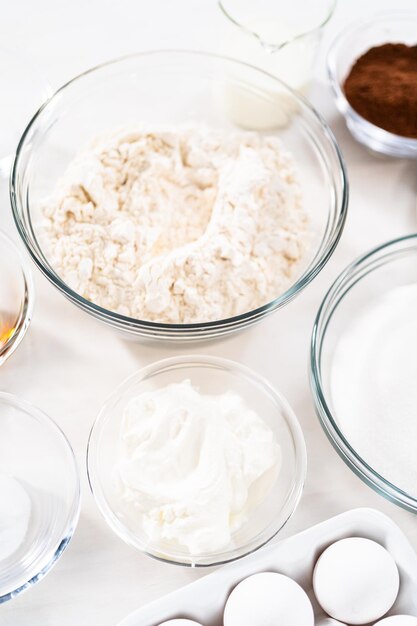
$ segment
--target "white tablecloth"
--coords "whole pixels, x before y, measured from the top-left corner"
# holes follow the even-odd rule
[[[386,512],[397,522],[417,549],[417,518],[380,498],[349,471],[329,444],[316,418],[310,393],[307,370],[310,337],[314,316],[327,288],[343,267],[360,253],[384,241],[416,230],[417,163],[394,161],[370,155],[351,138],[335,108],[324,74],[324,57],[330,40],[346,23],[377,8],[413,8],[416,1],[372,0],[340,0],[338,10],[327,30],[318,69],[318,81],[310,98],[329,121],[344,152],[349,172],[351,196],[348,220],[340,245],[324,271],[293,303],[251,330],[222,341],[197,347],[158,347],[125,342],[65,300],[35,271],[37,298],[33,323],[21,347],[0,371],[0,389],[18,394],[42,408],[64,429],[75,450],[82,478],[82,510],[79,524],[71,544],[51,573],[31,590],[0,608],[0,626],[111,626],[132,610],[204,574],[155,562],[128,547],[109,530],[100,515],[87,486],[85,466],[86,443],[91,424],[108,393],[131,372],[158,359],[174,354],[203,352],[239,360],[263,374],[287,396],[301,422],[306,439],[309,459],[308,478],[302,501],[281,536],[286,536],[352,507],[371,506]],[[0,45],[18,47],[29,53],[55,87],[82,70],[111,57],[149,48],[187,48],[216,50],[216,32],[222,20],[215,0],[75,0],[68,2],[19,0],[3,2],[0,23]],[[17,239],[11,218],[6,183],[0,183],[0,224]]]

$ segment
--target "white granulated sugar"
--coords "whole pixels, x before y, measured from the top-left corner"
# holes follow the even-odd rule
[[[308,221],[302,202],[293,160],[276,137],[241,131],[230,133],[202,126],[146,127],[116,132],[100,138],[74,159],[44,210],[47,220],[45,235],[51,263],[56,271],[69,286],[85,298],[107,309],[139,319],[169,323],[195,323],[227,318],[256,308],[274,299],[293,283],[306,249]]]
[[[352,446],[367,463],[385,478],[413,496],[417,497],[417,456],[416,452],[417,428],[417,284],[409,284],[390,290],[383,296],[370,302],[347,326],[335,349],[332,366],[331,386],[333,406],[338,424]]]

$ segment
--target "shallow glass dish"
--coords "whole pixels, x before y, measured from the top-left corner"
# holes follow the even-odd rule
[[[237,559],[258,549],[278,533],[293,513],[301,496],[306,473],[306,449],[301,428],[291,408],[283,397],[265,380],[247,368],[229,360],[205,356],[185,356],[166,359],[144,368],[127,379],[113,394],[103,406],[91,430],[87,454],[87,468],[91,488],[97,504],[106,521],[115,533],[127,543],[154,558],[179,565],[200,567],[216,565]],[[247,521],[233,536],[233,545],[217,553],[193,555],[184,549],[150,543],[144,532],[130,526],[122,511],[120,500],[114,487],[113,469],[117,458],[118,441],[124,408],[131,398],[145,391],[184,381],[188,378],[202,393],[219,394],[229,390],[236,392],[272,429],[281,447],[282,460],[281,469],[270,492],[264,501],[254,508]]]
[[[342,231],[347,211],[348,189],[344,164],[335,140],[327,125],[305,100],[273,76],[243,63],[218,56],[203,53],[168,51],[134,55],[99,66],[76,78],[60,89],[35,116],[21,139],[11,177],[11,201],[17,228],[35,263],[56,288],[76,305],[96,318],[129,335],[145,338],[171,340],[193,340],[214,338],[249,326],[292,300],[321,270],[335,249]],[[298,163],[300,182],[306,209],[310,216],[312,233],[310,251],[293,285],[270,303],[236,317],[199,324],[164,324],[130,318],[102,308],[83,298],[62,281],[48,261],[41,234],[41,204],[50,194],[77,151],[93,137],[107,130],[140,122],[173,124],[192,121],[230,130],[236,128],[237,123],[246,127],[262,129],[280,135]]]
[[[0,392],[0,492],[2,496],[1,506],[6,519],[10,515],[8,525],[3,518],[0,530],[0,604],[13,598],[30,587],[45,576],[61,555],[71,539],[78,519],[80,503],[80,490],[78,470],[71,446],[60,428],[43,412],[11,394]],[[10,541],[15,548],[10,552]]]
[[[344,270],[333,284],[323,300],[315,321],[312,337],[311,352],[311,385],[318,416],[325,432],[337,452],[350,468],[367,484],[377,492],[393,502],[413,512],[417,512],[417,497],[407,493],[381,475],[358,453],[341,427],[332,397],[331,384],[332,369],[335,351],[339,341],[348,326],[360,317],[365,307],[385,294],[391,289],[412,283],[417,283],[417,235],[411,235],[387,243],[372,250],[355,261]],[[346,386],[353,385],[347,375]],[[401,436],[400,428],[397,435]]]
[[[335,96],[337,107],[345,118],[347,126],[355,139],[372,151],[393,157],[417,159],[417,139],[408,138],[391,133],[371,123],[358,114],[351,106],[345,96],[343,86],[351,68],[356,60],[372,47],[388,43],[403,43],[409,45],[417,45],[417,13],[404,14],[391,12],[385,12],[367,18],[351,25],[341,32],[332,45],[328,53],[327,66],[330,83]]]
[[[6,234],[0,231],[0,366],[15,351],[23,338],[29,326],[32,316],[34,300],[34,291],[31,271],[26,260],[16,246]]]

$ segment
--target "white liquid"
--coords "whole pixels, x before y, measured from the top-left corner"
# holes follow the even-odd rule
[[[296,90],[302,92],[306,91],[312,78],[313,66],[320,37],[317,33],[294,40],[296,34],[292,28],[277,20],[254,19],[247,22],[247,27],[251,32],[237,28],[229,29],[225,35],[224,50],[226,55],[249,63],[277,77]],[[288,126],[296,110],[294,98],[277,83],[272,91],[270,82],[268,83],[265,101],[231,82],[226,85],[224,102],[228,117],[241,127],[257,130],[262,130]],[[254,36],[253,32],[259,35],[259,39]]]
[[[316,43],[314,37],[305,37],[298,40],[296,31],[288,25],[278,20],[267,20],[263,18],[250,20],[247,26],[249,30],[259,36],[259,41],[256,37],[242,31],[235,37],[236,53],[245,57],[251,63],[278,77],[292,87],[300,91],[306,90],[312,78],[311,73],[312,61],[315,54]]]

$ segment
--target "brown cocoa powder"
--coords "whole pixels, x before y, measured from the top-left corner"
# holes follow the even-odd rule
[[[370,49],[355,62],[344,84],[344,90],[347,99],[355,111],[364,118],[375,125],[395,134],[412,138],[417,138],[417,45],[411,46],[394,43],[387,43]]]

